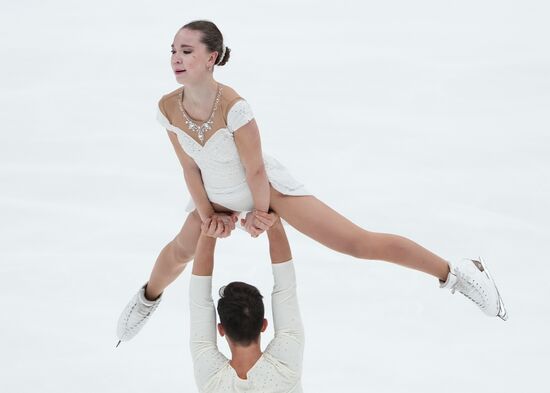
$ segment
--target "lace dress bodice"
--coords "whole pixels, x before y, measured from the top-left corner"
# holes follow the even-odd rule
[[[253,199],[246,180],[245,170],[242,164],[234,138],[234,133],[253,119],[254,115],[248,103],[243,99],[237,99],[229,107],[225,116],[226,124],[221,124],[205,141],[202,145],[182,129],[174,125],[163,112],[160,105],[156,118],[165,129],[176,134],[182,148],[197,164],[200,169],[205,190],[210,200],[234,211],[248,211],[253,209]],[[263,154],[264,164],[268,178],[273,187],[284,194],[293,195],[308,195],[302,184],[293,179],[283,166],[273,157]],[[195,208],[192,200],[186,210],[190,211]]]

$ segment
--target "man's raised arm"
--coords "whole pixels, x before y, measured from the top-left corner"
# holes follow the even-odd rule
[[[194,367],[195,378],[200,389],[205,386],[216,372],[228,362],[227,358],[218,350],[217,343],[216,312],[212,297],[212,278],[216,238],[205,235],[209,226],[218,224],[208,219],[203,223],[202,230],[196,249],[189,290],[190,312],[190,346]]]
[[[301,373],[304,344],[305,339],[297,297],[294,264],[288,240],[281,221],[277,219],[276,223],[267,231],[274,282],[274,286],[272,294],[272,306],[275,337],[266,348],[266,352],[283,362],[295,372]]]

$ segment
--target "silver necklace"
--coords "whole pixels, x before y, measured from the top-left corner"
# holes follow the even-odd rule
[[[204,134],[212,129],[213,119],[220,100],[222,88],[220,85],[214,102],[212,111],[210,116],[206,122],[199,126],[193,121],[190,118],[183,106],[183,87],[179,95],[179,105],[186,124],[189,129],[193,132],[197,133],[199,139],[201,143],[204,143]]]

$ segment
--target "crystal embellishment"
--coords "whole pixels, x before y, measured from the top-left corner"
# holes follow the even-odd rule
[[[222,88],[220,85],[216,96],[211,114],[207,121],[200,126],[191,120],[189,116],[185,110],[183,106],[183,87],[179,95],[179,106],[183,116],[185,122],[187,126],[192,132],[197,133],[199,139],[202,144],[204,144],[204,134],[212,129],[213,121],[214,116],[216,111],[221,97]]]

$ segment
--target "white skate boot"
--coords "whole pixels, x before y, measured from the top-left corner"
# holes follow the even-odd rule
[[[488,316],[498,316],[503,320],[507,320],[508,316],[501,297],[497,288],[486,266],[481,260],[463,259],[456,263],[449,262],[450,272],[445,282],[440,281],[440,287],[450,289],[453,294],[458,291],[471,300]]]
[[[145,284],[132,298],[123,311],[118,320],[117,333],[119,340],[116,347],[123,341],[127,341],[131,339],[139,332],[156,309],[161,301],[162,295],[153,301],[147,300],[145,297],[145,288],[147,284]]]

